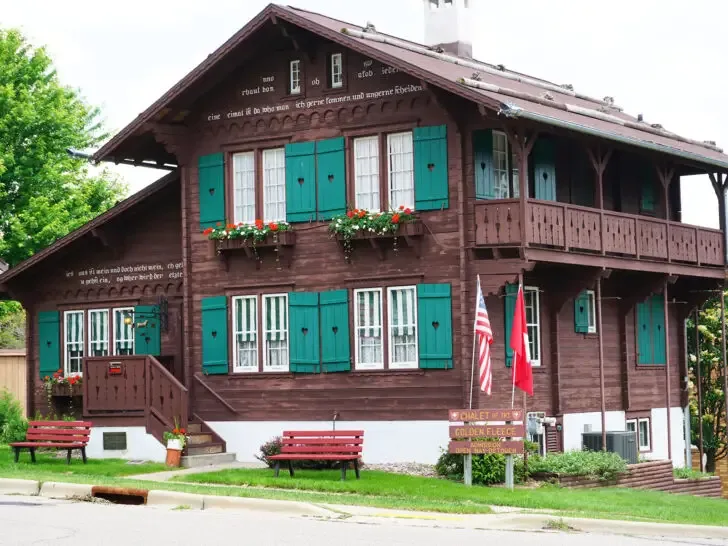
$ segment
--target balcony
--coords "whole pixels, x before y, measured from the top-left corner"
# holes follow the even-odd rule
[[[476,248],[516,247],[566,252],[584,255],[584,258],[569,260],[578,263],[589,264],[588,255],[703,267],[721,268],[725,266],[722,231],[689,225],[670,221],[549,201],[527,200],[526,205],[527,220],[524,240],[522,234],[520,200],[509,200],[477,201],[475,205],[476,231]],[[537,252],[530,258],[539,259]]]

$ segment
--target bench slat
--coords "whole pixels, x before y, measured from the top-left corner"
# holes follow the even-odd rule
[[[46,429],[30,428],[26,431],[28,435],[51,434],[63,436],[82,436],[86,437],[90,435],[90,430],[76,429],[71,430],[57,429],[48,428]]]
[[[73,443],[88,444],[88,438],[67,437],[61,436],[57,436],[50,434],[39,436],[27,436],[26,439],[27,442],[33,442],[54,441],[66,443]]]
[[[78,421],[30,421],[28,426],[35,427],[83,427],[88,428],[92,426],[92,422]]]
[[[285,438],[280,442],[284,445],[328,445],[332,446],[351,445],[363,445],[363,439],[349,439],[351,440],[343,439],[321,438]]]
[[[282,435],[284,437],[325,437],[358,436],[360,437],[364,435],[364,430],[350,430],[324,431],[326,430],[312,431],[284,431]]]
[[[339,453],[362,453],[362,447],[358,446],[350,447],[330,448],[323,446],[315,446],[311,447],[299,446],[289,446],[282,449],[281,453],[285,454],[292,453],[308,453],[312,454],[319,453],[328,453],[332,454]]]
[[[359,455],[317,455],[313,456],[297,454],[282,454],[269,457],[267,458],[274,460],[357,460],[362,457]]]
[[[40,442],[16,442],[9,444],[12,447],[41,447],[64,448],[81,448],[86,446],[86,444],[78,443],[62,443]]]

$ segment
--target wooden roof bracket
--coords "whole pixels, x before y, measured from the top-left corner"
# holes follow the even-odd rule
[[[636,304],[644,301],[653,294],[661,293],[664,289],[666,285],[674,285],[679,278],[677,275],[659,274],[655,276],[652,276],[642,284],[634,285],[629,288],[630,295],[622,300],[622,310],[623,314],[628,313]]]

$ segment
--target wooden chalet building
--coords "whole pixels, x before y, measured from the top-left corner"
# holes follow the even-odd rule
[[[533,436],[545,450],[579,449],[583,432],[636,430],[642,454],[684,465],[688,397],[684,320],[694,306],[724,285],[725,233],[681,223],[681,176],[711,174],[724,229],[728,158],[714,143],[693,141],[623,112],[610,98],[594,99],[573,89],[472,59],[468,33],[469,7],[464,0],[425,0],[426,46],[300,9],[271,4],[98,151],[95,160],[165,168],[172,172],[93,221],[0,276],[0,291],[27,308],[29,410],[47,411],[48,401],[41,379],[61,368],[66,375],[83,374],[82,389],[55,388],[49,399],[56,408],[69,407],[94,422],[89,455],[163,458],[162,433],[177,418],[195,432],[189,455],[225,453],[250,462],[262,443],[287,428],[363,428],[366,432],[365,462],[434,461],[447,441],[447,409],[467,406],[472,389],[478,407],[507,407],[511,398],[507,335],[519,276],[524,282],[536,389],[527,411],[556,421]],[[410,207],[416,219],[393,234],[357,233],[347,247],[328,231],[331,219],[351,209],[387,210]],[[492,397],[483,396],[471,381],[476,276],[480,276],[494,333]],[[292,227],[257,244],[209,240],[204,229],[259,220]]]

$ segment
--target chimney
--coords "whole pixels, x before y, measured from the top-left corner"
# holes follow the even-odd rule
[[[423,0],[425,12],[425,45],[436,48],[441,48],[446,52],[462,57],[472,58],[472,18],[471,7],[474,0]]]

